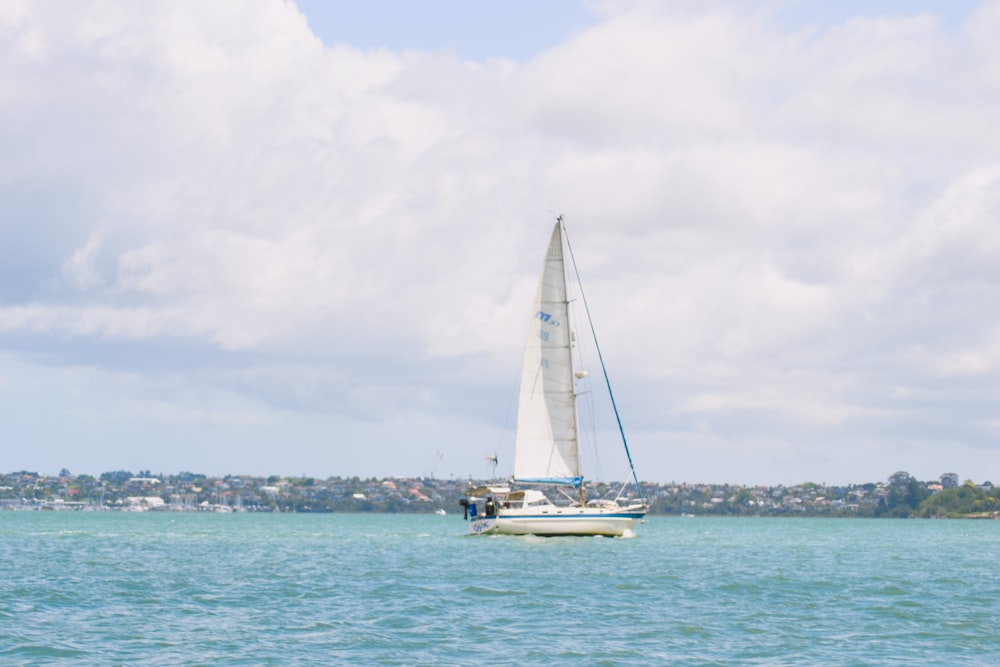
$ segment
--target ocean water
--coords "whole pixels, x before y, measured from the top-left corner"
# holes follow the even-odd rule
[[[1000,522],[832,519],[651,518],[634,539],[585,538],[467,537],[461,516],[0,512],[0,665],[1000,665]]]

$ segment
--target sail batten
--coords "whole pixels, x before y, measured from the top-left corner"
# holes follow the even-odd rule
[[[557,223],[553,230],[536,294],[524,359],[518,406],[518,416],[515,440],[514,480],[562,480],[580,478],[580,470],[575,389],[571,355],[572,349],[561,226]]]

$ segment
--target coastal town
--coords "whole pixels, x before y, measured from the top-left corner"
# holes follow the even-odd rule
[[[0,510],[78,511],[303,512],[458,513],[460,499],[468,488],[484,481],[470,479],[331,477],[327,478],[235,475],[216,477],[187,472],[169,475],[119,470],[95,475],[75,475],[64,469],[56,475],[25,471],[0,474]],[[960,481],[955,473],[944,473],[937,479],[923,482],[900,470],[884,481],[836,486],[808,482],[790,486],[683,483],[642,483],[643,496],[650,505],[650,514],[698,516],[781,516],[977,518],[1000,518],[1000,504],[997,491],[991,482]],[[622,485],[602,482],[588,485],[589,497],[614,497]]]

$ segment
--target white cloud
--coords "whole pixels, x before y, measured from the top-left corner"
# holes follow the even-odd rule
[[[267,403],[331,410],[338,403],[400,425],[408,390],[428,429],[464,394],[494,400],[516,368],[527,306],[554,211],[566,214],[607,356],[615,362],[616,386],[640,385],[652,394],[640,410],[647,437],[673,432],[657,422],[690,422],[686,436],[705,442],[697,419],[728,420],[712,436],[718,448],[749,446],[739,432],[742,418],[760,446],[811,436],[869,443],[901,428],[936,387],[961,395],[999,384],[998,317],[997,167],[995,5],[985,4],[956,32],[932,14],[854,18],[829,27],[787,24],[779,15],[734,4],[607,3],[605,20],[527,62],[466,62],[446,54],[324,47],[291,3],[258,0],[140,6],[125,2],[55,6],[10,3],[0,9],[0,74],[8,101],[0,111],[0,189],[44,194],[46,209],[0,204],[0,241],[44,279],[0,298],[0,331],[14,348],[42,349],[64,363],[120,367],[113,345],[180,344],[186,350],[177,367],[193,367],[219,350],[242,357],[247,375],[190,376],[193,395],[215,386]],[[978,425],[960,435],[969,449],[997,434],[982,406],[957,402],[935,419],[943,432],[951,421]],[[151,395],[134,414],[196,415],[197,409]]]
[[[84,291],[101,285],[103,280],[95,266],[95,258],[100,248],[104,233],[98,229],[93,233],[83,246],[77,248],[64,263],[62,269],[63,276],[67,284],[74,289]]]

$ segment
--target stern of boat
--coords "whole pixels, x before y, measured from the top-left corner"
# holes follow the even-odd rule
[[[469,525],[469,535],[483,535],[496,533],[498,530],[498,521],[496,517],[478,517],[470,520]]]
[[[467,496],[460,499],[460,504],[463,508],[463,516],[469,523],[469,535],[493,534],[499,530],[497,515],[499,507],[503,504],[507,495],[510,491],[509,487],[502,485],[492,485],[472,488],[467,491]]]

